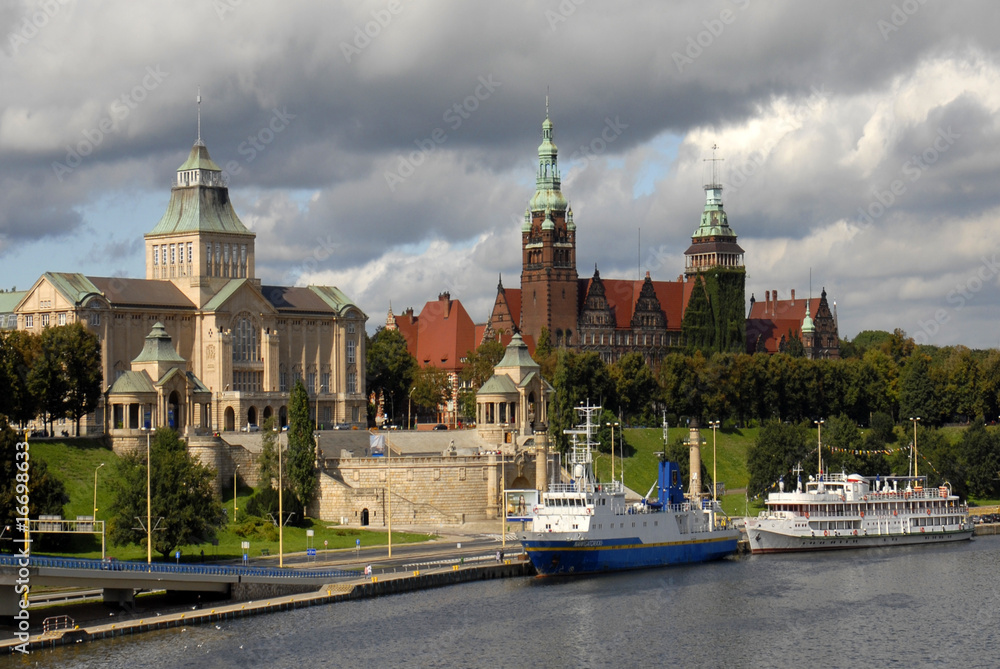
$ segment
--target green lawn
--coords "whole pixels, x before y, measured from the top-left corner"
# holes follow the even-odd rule
[[[73,519],[80,515],[93,515],[95,468],[104,463],[98,472],[98,520],[107,520],[114,489],[113,474],[119,457],[95,440],[75,439],[64,442],[31,442],[30,453],[32,458],[45,461],[51,473],[63,482],[70,500],[64,507],[64,518]],[[332,523],[311,519],[302,527],[286,527],[284,533],[285,553],[306,551],[307,545],[306,529],[314,530],[311,546],[323,551],[326,540],[329,549],[354,548],[359,538],[362,546],[385,545],[388,539],[386,531],[340,527]],[[203,549],[207,559],[239,559],[242,555],[241,542],[249,540],[234,533],[234,524],[229,522],[217,535],[218,546],[206,543],[180,547],[182,561],[198,561]],[[62,554],[81,558],[100,558],[101,550],[100,537],[74,536]],[[143,545],[106,546],[106,554],[122,560],[140,560],[147,556]],[[273,541],[250,538],[250,557],[260,557],[263,548],[272,555],[277,555],[279,543],[275,529]],[[393,544],[424,541],[434,537],[430,535],[393,531]],[[223,489],[222,500],[230,521],[233,517],[233,491],[231,486]],[[251,488],[239,488],[236,505],[242,509],[253,492]],[[159,560],[163,557],[154,553],[153,560]]]
[[[657,480],[659,458],[655,453],[663,451],[663,434],[660,428],[625,429],[626,441],[634,450],[634,454],[625,459],[625,485],[643,496]],[[746,469],[746,450],[757,436],[758,428],[728,428],[717,430],[718,481],[726,484],[727,491],[745,489],[749,478]],[[723,507],[729,515],[745,515],[746,500],[742,492],[725,494],[721,500]],[[609,454],[595,454],[595,474],[599,480],[611,480],[611,459]],[[701,431],[706,443],[701,450],[701,457],[711,477],[713,462],[713,437],[710,429]],[[672,428],[668,437],[673,440],[682,435],[687,436],[687,428]],[[621,458],[616,457],[615,464],[616,479],[621,476]],[[750,512],[755,513],[754,508],[750,506]]]

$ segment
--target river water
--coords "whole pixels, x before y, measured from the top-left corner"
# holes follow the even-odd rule
[[[997,626],[1000,613],[1000,537],[982,537],[958,544],[871,549],[831,553],[751,556],[709,564],[567,580],[524,578],[464,584],[432,590],[317,607],[204,626],[170,630],[34,653],[11,664],[44,667],[155,667],[162,669],[189,667],[628,667],[1000,667]]]

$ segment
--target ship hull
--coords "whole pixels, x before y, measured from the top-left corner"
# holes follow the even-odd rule
[[[856,535],[852,534],[813,536],[809,535],[789,534],[757,528],[748,528],[748,536],[751,554],[840,550],[925,544],[970,540],[973,533],[972,529],[944,532],[902,533],[874,535]]]
[[[551,533],[527,533],[522,539],[522,543],[538,574],[542,576],[587,574],[629,570],[706,562],[723,558],[736,552],[739,534],[734,531],[712,532],[708,537],[683,541],[656,543],[643,542],[639,537],[628,537],[620,539],[600,539],[554,540]]]

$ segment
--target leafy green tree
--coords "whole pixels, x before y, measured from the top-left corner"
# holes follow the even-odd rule
[[[409,352],[405,338],[398,330],[388,330],[380,327],[367,342],[366,353],[366,372],[367,394],[383,392],[386,407],[392,414],[392,422],[399,424],[399,417],[403,415],[407,405],[407,394],[411,386],[418,367],[416,359]]]
[[[551,342],[551,336],[548,329],[543,327],[539,336],[534,353],[533,358],[540,366],[540,373],[544,379],[551,381],[555,378],[555,373],[558,362],[558,356]]]
[[[309,417],[309,396],[300,377],[295,383],[290,396],[288,418],[289,418],[287,451],[283,467],[286,487],[291,490],[303,507],[307,507],[315,495],[318,483],[315,464],[316,454],[312,423]]]
[[[908,358],[902,369],[899,385],[900,389],[899,397],[900,417],[903,422],[912,417],[921,417],[930,424],[936,423],[939,417],[938,400],[938,393],[932,378],[929,360],[927,356],[918,354]]]
[[[277,489],[269,486],[254,493],[244,506],[247,515],[262,518],[272,523],[277,527],[279,511],[283,512],[286,525],[298,526],[303,524],[305,509],[294,494],[286,487],[283,497],[280,501]]]
[[[64,401],[69,389],[66,375],[63,368],[62,353],[62,344],[56,328],[44,328],[39,339],[38,356],[29,374],[29,387],[37,402],[38,409],[44,413],[51,434],[53,419],[66,415]]]
[[[609,370],[610,375],[614,382],[619,406],[626,419],[631,419],[641,414],[646,407],[656,399],[659,390],[655,377],[645,361],[644,357],[639,352],[631,352],[623,355],[619,360],[612,364]]]
[[[967,420],[982,414],[985,408],[978,391],[980,384],[979,380],[980,372],[978,362],[969,349],[963,346],[957,346],[950,350],[941,368],[944,384],[942,399],[946,405],[944,416],[945,420],[954,416],[961,416]]]
[[[28,517],[37,519],[40,514],[62,514],[64,505],[70,502],[63,483],[49,471],[45,461],[32,457],[30,446],[26,449],[17,447],[19,440],[18,434],[10,427],[5,417],[0,416],[0,519],[1,527],[10,527],[6,537],[23,535],[23,530],[15,520],[24,516],[16,511],[21,505],[17,499],[26,493],[28,498]],[[43,535],[37,538],[39,543],[34,544],[35,548],[44,547],[46,543],[51,543],[51,537]],[[27,492],[17,490],[18,484],[24,485],[26,480]]]
[[[411,395],[413,403],[422,408],[433,411],[439,406],[451,399],[451,382],[448,375],[445,371],[435,367],[427,366],[419,369],[415,376]]]
[[[1000,440],[996,432],[986,431],[981,417],[971,423],[969,427],[963,431],[958,447],[968,465],[968,491],[970,495],[982,499],[996,499],[1000,494]]]
[[[278,463],[277,444],[279,440],[279,433],[274,430],[277,424],[274,415],[265,420],[261,426],[261,432],[262,448],[257,461],[258,473],[262,486],[269,488],[273,487],[273,481],[278,480]]]
[[[993,422],[1000,414],[1000,350],[993,349],[989,351],[980,364],[979,388],[978,388],[982,409],[987,422]]]
[[[477,414],[476,393],[471,390],[465,389],[459,391],[458,398],[458,405],[459,413],[463,420],[470,423],[476,421]]]
[[[804,345],[801,339],[796,333],[789,329],[785,344],[782,352],[790,356],[790,357],[801,358],[805,357],[805,350]]]
[[[221,504],[211,487],[216,471],[196,461],[173,429],[161,428],[152,436],[150,482],[153,550],[166,558],[178,546],[209,541],[226,521]],[[115,545],[145,545],[147,535],[144,527],[147,516],[147,472],[146,449],[140,448],[120,459],[116,466],[115,478],[118,483],[111,507],[108,538]]]
[[[23,425],[35,417],[38,410],[36,398],[32,392],[29,382],[31,369],[38,355],[40,342],[38,336],[24,330],[0,331],[0,384],[5,390],[0,396],[0,412],[16,424]]]
[[[755,442],[747,449],[747,466],[749,477],[747,492],[752,496],[758,496],[776,488],[780,477],[785,477],[786,485],[792,480],[792,469],[798,464],[802,465],[804,473],[816,473],[818,462],[813,457],[815,444],[806,423],[784,424],[777,421],[769,421],[761,429]]]
[[[467,362],[461,373],[461,378],[475,388],[479,388],[493,375],[494,367],[503,359],[506,349],[498,340],[491,339],[482,343],[474,350],[467,353]]]
[[[570,442],[562,430],[575,426],[580,420],[575,408],[583,404],[600,405],[613,411],[617,406],[614,381],[611,377],[606,366],[596,352],[576,353],[569,351],[561,351],[553,383],[555,398],[550,407],[549,419],[550,423],[549,434],[554,438],[558,448],[564,451]]]
[[[80,322],[56,328],[59,333],[63,369],[66,379],[66,394],[64,399],[65,415],[74,420],[77,434],[79,434],[80,419],[96,409],[101,395],[103,376],[101,368],[101,353],[99,340],[96,335],[86,330]]]

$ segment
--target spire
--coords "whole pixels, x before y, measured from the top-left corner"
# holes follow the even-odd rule
[[[802,323],[802,335],[815,333],[815,329],[813,321],[810,315],[810,305],[808,300],[806,303],[806,311],[805,316]]]
[[[542,142],[538,148],[539,163],[536,178],[536,192],[530,203],[530,210],[536,212],[544,210],[547,206],[558,212],[566,211],[567,203],[561,192],[561,179],[558,164],[558,149],[553,140],[553,124],[549,116],[549,110],[548,95],[546,95],[546,115],[542,125]]]
[[[200,86],[199,86],[196,100],[197,102],[197,137],[195,145],[198,146],[204,146],[201,135],[201,116],[200,112],[201,108],[201,103]]]

